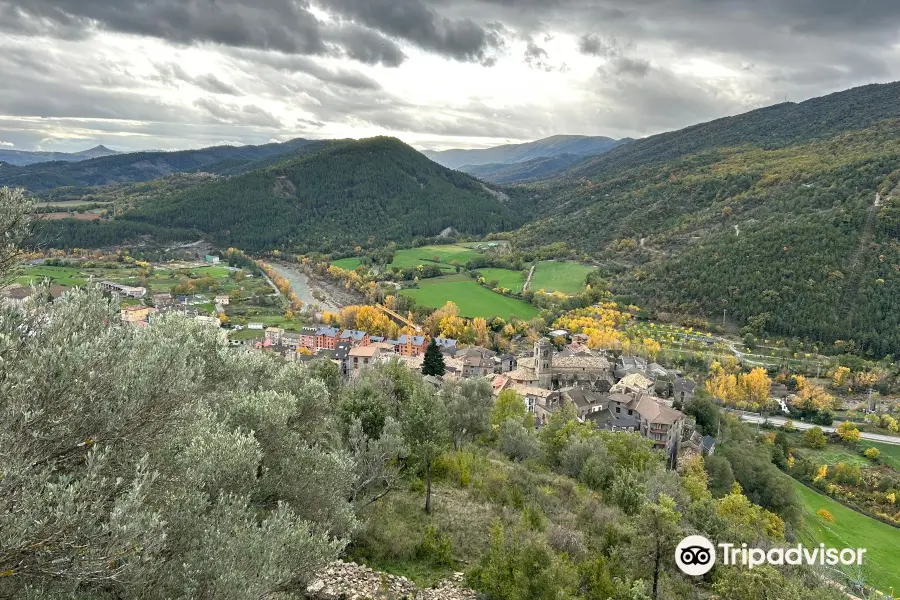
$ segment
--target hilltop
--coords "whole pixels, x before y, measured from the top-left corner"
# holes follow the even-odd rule
[[[410,147],[393,138],[374,138],[366,140],[332,143],[317,151],[227,178],[213,178],[149,202],[137,202],[120,217],[110,222],[45,224],[42,234],[68,245],[91,247],[102,237],[106,243],[117,243],[138,235],[150,234],[162,239],[194,232],[224,247],[233,246],[248,250],[287,248],[304,251],[354,247],[373,238],[378,244],[411,242],[415,237],[432,237],[449,227],[463,233],[479,235],[520,226],[524,220],[508,209],[505,195],[462,173],[452,171],[434,163]]]

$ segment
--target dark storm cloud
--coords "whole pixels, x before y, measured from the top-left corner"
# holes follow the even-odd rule
[[[486,29],[470,18],[450,19],[430,8],[421,0],[322,0],[321,5],[327,10],[334,11],[343,16],[357,21],[388,35],[404,39],[425,49],[457,60],[483,62],[490,61],[492,52],[503,46],[503,40],[497,32]]]
[[[308,9],[307,3],[293,0],[267,0],[263,2],[243,0],[0,0],[0,6],[18,16],[18,20],[26,19],[34,24],[34,28],[55,28],[59,30],[78,30],[93,26],[113,31],[155,37],[183,44],[209,42],[238,47],[272,48],[287,52],[305,54],[324,54],[328,50],[321,36],[320,23]]]
[[[345,23],[329,31],[329,39],[342,49],[344,54],[350,58],[366,64],[380,64],[391,67],[396,67],[400,65],[406,60],[406,56],[397,44],[385,36],[371,29],[352,23]]]

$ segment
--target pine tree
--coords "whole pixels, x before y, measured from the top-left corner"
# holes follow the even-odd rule
[[[426,349],[424,356],[422,370],[423,375],[443,376],[446,370],[443,356],[435,340],[432,339]]]

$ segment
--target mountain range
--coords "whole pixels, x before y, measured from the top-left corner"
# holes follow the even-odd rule
[[[71,153],[57,152],[8,150],[0,148],[0,161],[15,166],[24,166],[37,163],[58,161],[69,162],[77,162],[90,159],[118,154],[119,153],[102,145],[78,152]]]
[[[0,185],[24,185],[34,192],[62,194],[58,187],[117,183],[122,189],[115,220],[82,222],[67,219],[45,223],[45,233],[58,244],[83,248],[153,237],[160,241],[204,236],[222,247],[228,244],[254,251],[279,247],[300,252],[345,252],[357,245],[401,244],[435,236],[448,227],[470,236],[506,231],[514,250],[535,256],[567,249],[570,254],[599,264],[619,300],[640,304],[653,312],[721,319],[723,315],[742,325],[749,336],[783,335],[859,347],[875,357],[900,352],[900,83],[869,85],[799,103],[784,103],[676,131],[625,142],[601,154],[586,156],[564,152],[553,157],[531,158],[523,149],[504,151],[508,180],[528,181],[526,184],[498,186],[437,164],[400,141],[384,137],[360,141],[311,142],[304,140],[260,147],[216,148],[182,153],[122,155],[76,162],[0,168]],[[220,175],[171,184],[158,176],[186,170]],[[94,198],[98,189],[118,195],[120,187],[64,191]]]
[[[622,144],[629,142],[630,138],[618,140],[602,136],[558,135],[527,143],[503,145],[484,149],[453,149],[441,151],[428,151],[422,152],[431,159],[444,166],[472,174],[484,180],[499,183],[511,183],[534,179],[560,172],[573,163],[580,157],[600,155]]]
[[[22,187],[36,193],[46,192],[61,187],[85,187],[142,182],[182,172],[206,172],[225,175],[230,175],[265,167],[293,153],[320,149],[333,142],[329,141],[323,142],[299,138],[282,143],[273,143],[256,146],[219,146],[195,150],[173,151],[149,151],[117,154],[73,162],[42,162],[24,166],[0,165],[0,186]]]

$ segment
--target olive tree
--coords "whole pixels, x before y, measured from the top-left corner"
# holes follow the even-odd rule
[[[274,598],[300,590],[319,567],[337,557],[356,525],[351,503],[355,466],[351,455],[342,449],[324,384],[299,365],[280,365],[267,356],[237,352],[222,344],[214,327],[176,316],[156,320],[149,329],[120,326],[117,306],[95,289],[71,291],[52,303],[39,293],[22,310],[0,309],[0,598]]]

